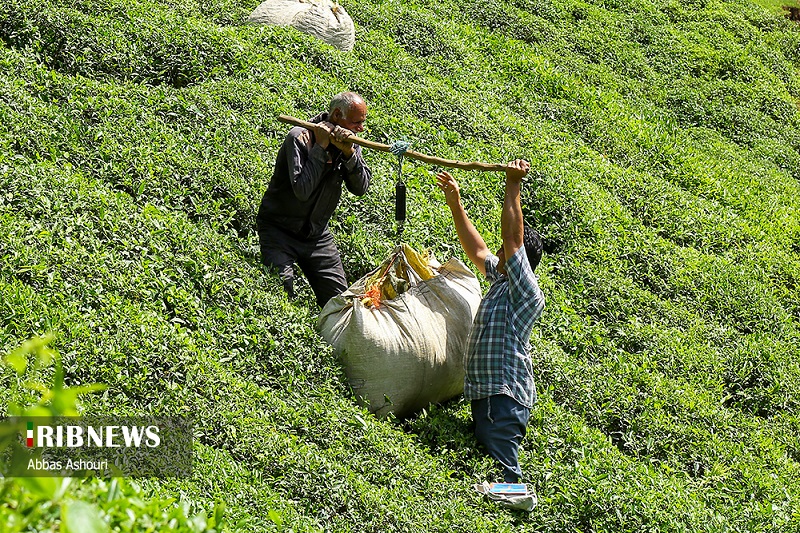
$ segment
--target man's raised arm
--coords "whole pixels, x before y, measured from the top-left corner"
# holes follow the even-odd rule
[[[506,259],[512,257],[517,250],[524,245],[524,224],[520,197],[521,181],[527,174],[531,165],[525,160],[518,159],[509,163],[506,169],[506,182],[504,202],[501,217],[501,235],[503,242],[503,249]]]
[[[458,184],[448,172],[444,171],[437,174],[437,186],[444,192],[446,201],[451,211],[456,229],[461,245],[468,257],[485,276],[485,260],[490,251],[485,242],[468,217],[461,202]]]

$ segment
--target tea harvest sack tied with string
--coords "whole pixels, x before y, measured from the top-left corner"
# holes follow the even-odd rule
[[[343,51],[352,51],[355,41],[355,34],[354,23],[343,7],[336,2],[329,0],[266,0],[257,7],[248,18],[248,23],[284,26],[291,26],[303,32],[311,35]]]
[[[382,265],[353,284],[348,290],[325,305],[318,320],[318,327],[324,339],[331,344],[343,365],[349,383],[355,394],[369,406],[369,410],[379,416],[384,416],[391,412],[401,418],[412,414],[433,403],[446,401],[462,392],[464,383],[464,356],[467,338],[481,298],[480,284],[474,274],[458,259],[452,258],[441,266],[434,258],[424,257],[406,245],[400,245]]]

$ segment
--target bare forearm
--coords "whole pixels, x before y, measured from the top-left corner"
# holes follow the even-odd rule
[[[508,180],[506,184],[505,195],[501,218],[501,234],[503,241],[503,246],[506,257],[510,257],[523,245],[524,225],[521,204],[520,183],[514,181]]]
[[[530,169],[530,164],[524,160],[518,159],[509,163],[506,169],[506,181],[504,202],[501,217],[501,234],[503,241],[503,248],[506,258],[510,258],[524,244],[524,224],[521,203],[521,182]]]
[[[450,203],[449,206],[453,217],[454,225],[462,247],[470,260],[479,268],[481,272],[485,273],[485,260],[488,250],[487,245],[468,217],[460,201],[457,203]]]
[[[445,170],[437,174],[437,186],[444,192],[446,202],[451,211],[458,237],[463,249],[472,263],[485,275],[485,261],[489,251],[484,240],[477,231],[467,215],[461,202],[459,187],[452,175]]]

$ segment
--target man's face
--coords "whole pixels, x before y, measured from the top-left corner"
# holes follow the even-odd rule
[[[347,129],[355,133],[359,133],[364,131],[364,124],[367,114],[367,105],[363,102],[359,102],[352,105],[344,116],[337,108],[331,118],[331,122],[337,125]]]

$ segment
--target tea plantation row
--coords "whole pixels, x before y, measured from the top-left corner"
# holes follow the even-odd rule
[[[796,416],[800,402],[800,287],[800,32],[792,23],[749,2],[439,1],[344,3],[357,25],[357,48],[344,54],[292,29],[251,27],[240,23],[258,2],[9,0],[0,9],[0,343],[7,351],[32,336],[54,331],[69,385],[105,383],[106,391],[81,398],[85,413],[193,415],[197,433],[197,469],[191,480],[145,480],[135,498],[152,498],[151,507],[131,507],[138,516],[181,497],[197,531],[213,527],[197,517],[223,500],[229,529],[312,531],[790,531],[800,528],[800,422]],[[548,307],[532,338],[540,399],[523,446],[522,465],[541,502],[530,516],[513,515],[483,503],[468,485],[495,476],[492,463],[475,448],[465,401],[436,406],[407,421],[377,420],[354,403],[334,355],[314,331],[315,311],[307,285],[299,302],[286,302],[276,278],[260,268],[253,218],[286,128],[274,118],[282,112],[306,119],[323,108],[332,94],[347,88],[361,92],[370,104],[367,137],[381,142],[409,138],[415,149],[448,158],[500,162],[523,156],[534,164],[523,194],[526,215],[544,234],[546,254],[539,271]],[[378,265],[398,237],[391,222],[396,159],[365,150],[376,179],[366,198],[346,197],[332,223],[350,280]],[[462,254],[428,167],[406,162],[410,219],[402,238],[445,257]],[[460,172],[464,201],[479,230],[496,246],[502,185],[499,175]],[[68,496],[101,505],[109,488],[98,479],[71,485]],[[9,403],[37,400],[10,368],[0,372]],[[25,378],[49,384],[53,372],[46,367]],[[5,481],[5,490],[24,495],[28,488]],[[43,524],[52,512],[33,502]]]

